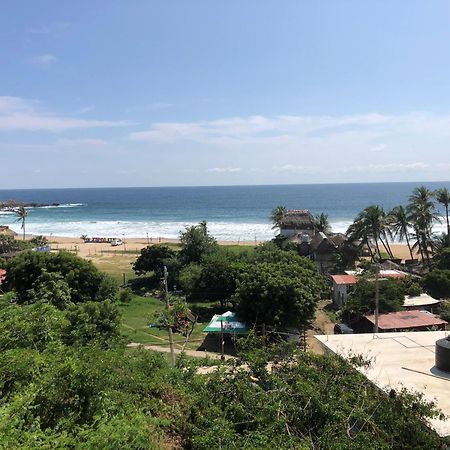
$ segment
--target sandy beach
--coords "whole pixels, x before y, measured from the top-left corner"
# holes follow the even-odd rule
[[[64,249],[71,251],[76,251],[78,255],[85,258],[89,258],[98,255],[106,255],[123,254],[126,252],[138,252],[143,248],[149,245],[164,243],[176,244],[179,243],[179,239],[153,238],[127,238],[121,246],[113,246],[109,243],[88,243],[77,237],[64,237],[51,235],[53,236],[46,236],[50,243],[52,250]],[[237,245],[248,246],[255,245],[255,241],[219,241],[219,245]]]
[[[148,245],[163,243],[170,243],[174,244],[179,243],[179,239],[149,238],[129,238],[125,240],[123,245],[117,246],[112,246],[108,243],[85,243],[82,239],[75,237],[64,237],[51,235],[53,236],[46,236],[50,243],[53,250],[64,249],[71,251],[76,251],[79,256],[86,258],[93,257],[96,255],[106,255],[121,254],[132,251],[137,252]],[[403,243],[392,243],[390,245],[395,257],[401,259],[410,259],[410,253],[407,245]],[[255,241],[219,241],[219,245],[235,245],[250,246],[255,245]],[[416,252],[413,257],[420,257]]]

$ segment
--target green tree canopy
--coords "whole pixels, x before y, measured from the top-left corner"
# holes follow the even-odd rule
[[[153,271],[159,279],[163,274],[163,267],[168,259],[173,258],[176,254],[176,252],[168,246],[158,244],[156,245],[148,246],[142,249],[140,255],[136,260],[133,266],[133,269],[138,276]]]
[[[249,265],[246,270],[239,274],[236,291],[233,300],[236,305],[236,312],[245,320],[250,323],[255,323],[278,327],[299,327],[307,324],[313,317],[317,303],[320,298],[325,286],[323,277],[319,275],[316,268],[312,262],[291,252],[270,249],[268,245],[257,252],[255,264]]]
[[[208,231],[206,222],[201,222],[197,225],[188,227],[184,231],[180,233],[180,240],[181,244],[180,259],[183,265],[186,265],[192,262],[199,262],[206,256],[217,250],[217,243],[214,237]]]
[[[353,291],[349,296],[343,308],[342,312],[343,318],[349,322],[360,319],[364,314],[373,313],[375,307],[375,289],[374,275],[370,274],[368,276],[360,278],[356,284]],[[385,279],[379,281],[379,313],[385,313],[403,310],[404,297],[407,291],[407,286],[403,281],[394,279]]]
[[[120,315],[117,305],[108,300],[101,302],[89,302],[73,305],[67,310],[66,317],[68,323],[63,332],[63,340],[70,345],[76,344],[81,345],[87,345],[91,343],[105,347],[112,347],[116,344],[116,340],[119,335],[120,319]]]
[[[39,292],[38,279],[45,273],[53,273],[62,276],[70,289],[70,300],[74,303],[89,301],[100,301],[114,297],[117,288],[110,278],[101,272],[90,262],[69,253],[61,251],[56,254],[27,251],[8,261],[6,265],[7,275],[7,287],[16,291],[18,303],[33,302],[40,299],[34,297],[34,293]]]
[[[13,237],[5,235],[0,235],[0,254],[12,252],[19,250],[19,245],[18,243]]]
[[[428,294],[434,298],[439,299],[450,299],[450,270],[446,269],[434,269],[427,274],[422,278],[421,283],[424,289]]]

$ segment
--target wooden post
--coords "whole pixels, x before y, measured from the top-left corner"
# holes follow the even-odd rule
[[[123,286],[127,285],[126,284],[126,275],[127,274],[123,273]]]
[[[375,299],[374,326],[374,333],[377,334],[378,332],[379,312],[379,265],[377,262],[376,266],[375,283]]]
[[[221,360],[223,361],[225,360],[224,351],[224,340],[223,325],[222,316],[220,320],[221,324]]]
[[[167,312],[168,312],[170,308],[168,292],[168,273],[167,268],[168,267],[164,266],[164,293],[166,304]],[[169,337],[169,342],[171,358],[171,362],[174,367],[175,364],[175,356],[174,351],[173,334],[172,327],[169,323],[168,329]]]

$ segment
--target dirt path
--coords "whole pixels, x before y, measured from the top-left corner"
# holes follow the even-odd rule
[[[323,300],[319,302],[319,304],[315,318],[310,329],[308,329],[306,333],[306,337],[307,345],[309,350],[315,353],[322,354],[324,353],[323,347],[318,340],[314,338],[314,335],[327,334],[334,334],[334,324],[331,320],[328,315],[323,309],[332,302],[329,300]]]
[[[191,350],[185,349],[184,353],[189,356],[199,358],[204,358],[219,359],[220,361],[221,356],[220,354],[212,352]],[[143,348],[147,350],[151,350],[164,353],[170,353],[169,347],[154,345],[145,345],[137,343],[130,343],[126,345],[129,348]],[[174,354],[179,355],[183,352],[179,349],[174,348]],[[229,359],[234,357],[225,354],[225,360]]]

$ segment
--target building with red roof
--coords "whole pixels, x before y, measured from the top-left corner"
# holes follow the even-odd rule
[[[417,331],[441,330],[445,330],[448,323],[436,315],[424,310],[406,310],[402,311],[379,314],[378,323],[379,332]],[[361,327],[357,327],[359,331],[372,332],[375,324],[375,318],[373,314],[364,316]]]
[[[344,274],[346,275],[332,275],[330,276],[332,283],[332,300],[335,307],[341,308],[347,299],[347,298],[357,281],[356,275]]]
[[[0,269],[0,287],[6,280],[6,270],[1,268]]]

